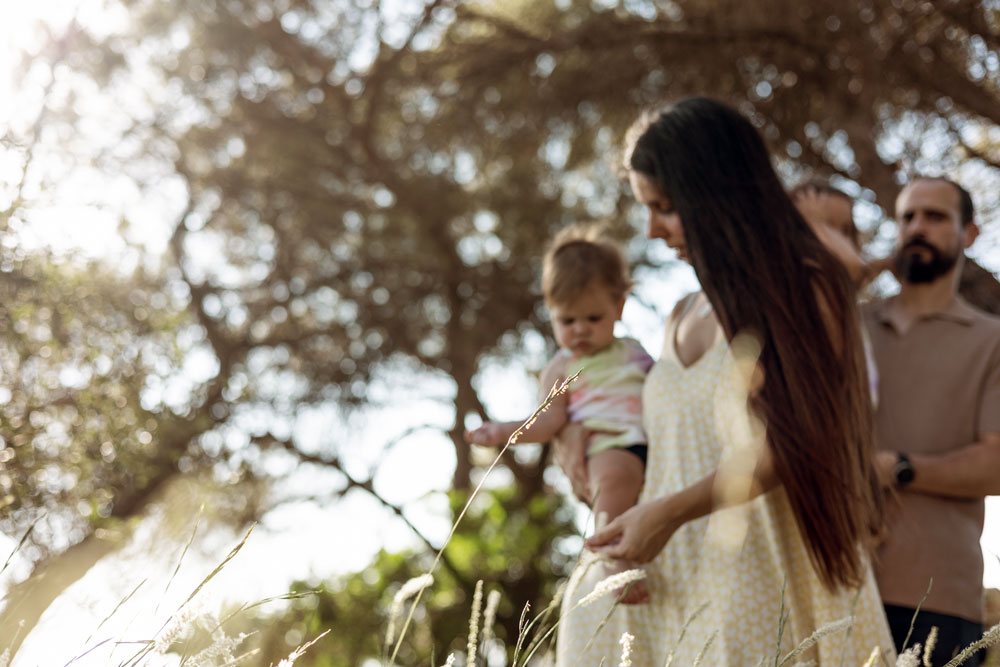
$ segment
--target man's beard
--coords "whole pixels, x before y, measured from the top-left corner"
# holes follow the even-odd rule
[[[895,255],[893,261],[896,272],[900,279],[909,283],[928,283],[947,273],[955,266],[961,253],[960,248],[950,254],[946,254],[923,239],[915,238],[905,244]],[[930,253],[930,259],[923,259],[919,253],[906,253],[910,248],[924,248]]]

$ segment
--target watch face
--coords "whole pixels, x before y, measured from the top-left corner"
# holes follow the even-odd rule
[[[915,476],[912,466],[908,464],[898,466],[896,473],[896,478],[897,484],[901,485],[901,486],[912,482]]]
[[[915,471],[908,457],[903,454],[899,454],[899,459],[894,467],[894,471],[897,487],[902,487],[912,482],[915,476]]]

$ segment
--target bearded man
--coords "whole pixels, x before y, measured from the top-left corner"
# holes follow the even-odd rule
[[[931,663],[939,666],[982,635],[983,608],[982,601],[983,557],[980,542],[984,519],[985,496],[1000,494],[1000,320],[971,307],[958,296],[957,289],[964,253],[978,234],[971,197],[965,189],[944,177],[917,177],[901,191],[895,205],[899,230],[893,264],[901,285],[898,295],[866,305],[863,314],[871,338],[879,379],[876,425],[879,450],[876,462],[883,485],[896,490],[888,511],[886,535],[877,555],[876,575],[896,645],[901,651],[915,612],[920,607],[909,643],[925,643],[932,627],[937,627],[937,640]],[[978,658],[963,664],[980,665]]]

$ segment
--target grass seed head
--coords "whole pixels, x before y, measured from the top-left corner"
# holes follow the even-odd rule
[[[586,606],[601,598],[621,589],[630,584],[646,578],[647,574],[644,570],[636,568],[617,573],[607,577],[601,581],[594,587],[593,591],[579,601],[578,606]]]

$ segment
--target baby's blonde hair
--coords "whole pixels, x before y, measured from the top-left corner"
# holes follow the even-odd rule
[[[624,297],[632,286],[627,263],[620,245],[609,237],[604,226],[596,223],[577,223],[560,230],[553,239],[544,256],[542,272],[542,294],[547,305],[568,303],[574,301],[596,281],[609,290],[616,300]]]

